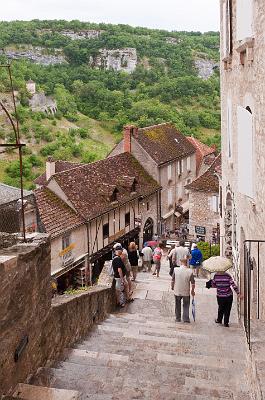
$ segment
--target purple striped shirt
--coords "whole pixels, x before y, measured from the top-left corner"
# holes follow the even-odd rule
[[[222,274],[218,273],[216,273],[212,281],[212,286],[213,288],[217,288],[217,296],[220,297],[228,297],[233,295],[233,293],[231,287],[231,285],[237,294],[240,292],[232,277],[227,273]]]

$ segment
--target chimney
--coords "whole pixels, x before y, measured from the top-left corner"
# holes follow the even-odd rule
[[[50,156],[47,158],[46,165],[46,178],[47,182],[49,180],[51,176],[55,174],[55,163],[54,159]]]
[[[128,152],[131,153],[131,139],[132,135],[136,137],[137,137],[138,132],[138,128],[133,125],[129,125],[125,126],[123,131],[124,143],[124,152]]]

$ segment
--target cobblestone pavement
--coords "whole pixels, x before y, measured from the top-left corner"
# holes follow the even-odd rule
[[[135,301],[122,310],[112,314],[101,324],[95,327],[84,341],[65,351],[62,359],[51,368],[42,368],[32,379],[30,383],[36,386],[20,385],[20,397],[26,399],[72,400],[76,399],[85,400],[130,400],[134,399],[153,400],[197,400],[220,399],[243,400],[250,399],[247,385],[246,350],[243,330],[237,321],[235,303],[233,307],[230,329],[215,324],[216,310],[215,290],[205,289],[205,279],[196,279],[196,321],[189,324],[175,323],[174,312],[174,296],[170,288],[170,277],[168,273],[168,267],[164,261],[159,279],[148,273],[139,273],[134,294]],[[39,391],[37,395],[32,394],[35,389]]]

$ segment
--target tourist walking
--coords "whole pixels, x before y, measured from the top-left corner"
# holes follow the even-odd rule
[[[156,275],[158,278],[159,276],[161,265],[161,260],[163,253],[162,249],[163,247],[162,243],[159,243],[157,247],[154,249],[153,256],[153,260],[155,267],[155,272],[154,270],[153,275]]]
[[[172,260],[176,267],[180,267],[182,258],[183,259],[188,259],[190,255],[189,250],[186,246],[185,248],[185,244],[184,240],[179,241],[179,245],[180,246],[176,245],[175,251],[173,255],[173,259]]]
[[[173,274],[174,269],[177,265],[176,264],[176,247],[177,249],[180,245],[180,243],[178,241],[174,244],[176,245],[172,247],[167,257],[169,261],[170,265],[170,271],[169,273],[171,277]]]
[[[174,290],[175,300],[175,308],[176,322],[181,322],[181,304],[183,301],[183,306],[182,319],[184,323],[190,323],[189,311],[190,307],[190,295],[194,297],[195,295],[195,281],[194,276],[192,270],[188,268],[188,261],[186,258],[180,260],[180,267],[175,267],[173,272],[171,288]]]
[[[196,274],[197,278],[199,275],[200,267],[202,263],[203,259],[203,257],[202,253],[198,247],[196,243],[193,243],[191,249],[191,258],[189,264],[193,270],[195,276]]]
[[[152,271],[151,270],[152,262],[152,257],[153,253],[151,248],[148,246],[146,244],[142,250],[143,258],[143,272],[149,271],[148,272]]]
[[[233,292],[231,288],[232,287],[239,297],[240,293],[238,287],[235,283],[231,275],[226,272],[217,272],[212,280],[210,280],[210,287],[218,289],[217,290],[218,316],[215,322],[221,325],[224,319],[224,326],[229,328],[229,321],[233,300]]]
[[[138,268],[139,252],[137,251],[137,247],[135,243],[136,242],[130,242],[128,249],[128,255],[129,261],[131,265],[133,277],[132,280],[135,281],[137,276]]]

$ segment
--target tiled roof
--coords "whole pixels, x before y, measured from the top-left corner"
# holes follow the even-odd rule
[[[21,197],[21,189],[0,183],[0,205],[9,203],[13,201],[19,200]],[[24,196],[28,196],[32,194],[32,192],[30,191],[24,190],[23,192]]]
[[[196,149],[196,167],[197,173],[198,173],[203,160],[203,159],[212,154],[214,155],[216,151],[216,149],[212,147],[210,147],[201,142],[195,138],[193,137],[187,137],[187,138],[190,142]],[[211,164],[213,161],[214,160],[211,160]]]
[[[158,165],[161,165],[170,161],[183,158],[195,153],[195,148],[192,143],[171,124],[169,123],[165,123],[163,124],[157,125],[144,128],[140,128],[137,133],[134,133],[134,137],[138,142]]]
[[[196,179],[191,183],[185,186],[186,189],[198,191],[214,192],[217,193],[219,192],[219,180],[217,175],[221,175],[221,155],[218,155],[208,170],[203,174]]]
[[[79,163],[75,163],[71,162],[58,160],[59,161],[55,161],[55,173],[57,173],[74,168],[84,164]],[[46,185],[47,181],[46,180],[46,172],[44,172],[44,173],[34,180],[34,183],[40,186],[42,186]]]
[[[149,175],[132,155],[128,153],[123,153],[118,155],[99,161],[85,165],[53,175],[49,180],[55,180],[67,197],[73,206],[85,219],[89,220],[110,210],[117,206],[135,198],[151,194],[160,188],[159,184]],[[124,181],[135,182],[135,192],[131,192],[131,187],[124,187]],[[117,202],[111,204],[110,197],[116,189],[117,195]]]
[[[36,189],[34,193],[41,220],[47,234],[51,234],[52,238],[60,235],[66,231],[74,228],[84,223],[85,222],[80,216],[76,214],[74,210],[70,208],[67,204],[60,199],[52,192],[48,188],[44,188]]]

